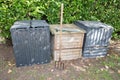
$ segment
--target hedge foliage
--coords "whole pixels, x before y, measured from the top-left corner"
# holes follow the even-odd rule
[[[11,26],[12,26],[15,21],[20,20],[40,19],[44,19],[48,21],[48,23],[53,24],[59,23],[61,21],[59,20],[60,14],[60,4],[63,3],[64,3],[64,23],[72,23],[73,21],[80,20],[94,20],[104,22],[104,23],[112,25],[114,28],[113,38],[117,39],[118,37],[120,40],[120,35],[119,37],[120,31],[120,11],[120,0],[0,0],[0,35],[7,39],[8,38],[9,40],[10,36],[10,32],[9,30]]]

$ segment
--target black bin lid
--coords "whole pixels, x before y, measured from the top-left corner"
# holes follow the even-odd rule
[[[46,26],[44,27],[49,26],[47,22],[44,20],[25,20],[23,21],[16,21],[12,27],[10,28],[13,29],[20,29],[33,28],[40,28]]]

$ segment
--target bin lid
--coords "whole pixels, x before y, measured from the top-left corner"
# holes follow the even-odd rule
[[[106,24],[99,21],[83,21],[77,20],[79,21],[74,22],[84,26],[88,28],[104,28],[111,29],[113,27],[111,26]]]
[[[86,31],[81,28],[80,28],[73,24],[63,24],[62,33],[63,34],[77,33],[86,33]],[[60,34],[60,24],[53,24],[55,25],[50,25],[50,30],[53,35],[56,34]]]
[[[25,20],[23,21],[16,21],[12,27],[11,28],[11,29],[15,28],[16,29],[22,29],[25,28],[23,29],[28,28],[35,28],[33,27],[38,28],[45,26],[49,26],[47,22],[44,20]]]
[[[44,20],[32,20],[32,25],[30,26],[34,27],[38,27],[49,26],[49,24]]]

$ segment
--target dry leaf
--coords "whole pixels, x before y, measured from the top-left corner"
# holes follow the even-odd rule
[[[103,68],[99,69],[102,71],[105,69]]]
[[[110,56],[110,54],[107,54],[107,56]]]
[[[61,75],[58,74],[55,76],[59,77]]]
[[[87,69],[89,67],[84,65],[82,66]],[[89,64],[88,63],[88,65],[89,65]]]
[[[52,80],[52,78],[48,78],[47,80]]]
[[[8,73],[11,73],[13,71],[10,69],[9,68]]]
[[[9,60],[8,62],[8,66],[14,66],[16,64],[12,64]]]
[[[120,65],[120,63],[117,64]]]
[[[119,75],[120,74],[120,70],[118,70]]]
[[[9,61],[8,60],[8,65],[11,66],[12,66],[11,62]]]
[[[53,70],[55,69],[51,69],[51,72],[55,71]]]
[[[70,65],[72,66],[78,71],[84,71],[85,73],[86,69],[82,68],[84,67],[77,66],[73,64]]]
[[[87,64],[90,66],[91,66],[91,64]]]
[[[106,64],[105,67],[106,69],[110,69],[109,68]]]

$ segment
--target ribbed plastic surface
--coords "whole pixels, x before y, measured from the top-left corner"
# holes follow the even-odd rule
[[[107,49],[109,48],[107,48],[109,44],[109,40],[110,40],[113,29],[112,27],[106,24],[96,21],[76,21],[75,24],[81,28],[84,28],[82,29],[86,30],[85,40],[84,41],[84,45],[83,56],[86,57],[92,57],[105,56],[107,53]]]
[[[51,59],[50,54],[51,56],[50,51],[50,36],[49,25],[45,22],[47,21],[41,20],[32,20],[30,24],[30,21],[21,21],[15,22],[13,26],[12,26],[10,30],[11,32],[13,46],[15,58],[16,60],[16,65],[17,67],[22,66],[36,64],[41,64],[50,62]]]

